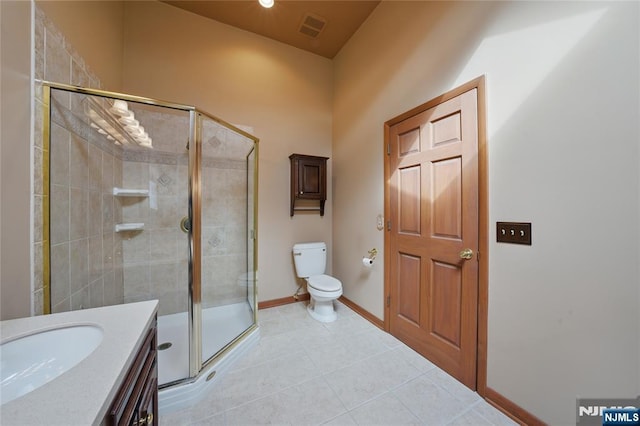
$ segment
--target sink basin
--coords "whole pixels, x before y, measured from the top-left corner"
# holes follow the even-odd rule
[[[101,328],[95,325],[77,325],[37,332],[5,342],[0,345],[0,405],[22,396],[40,387],[69,370],[93,352],[99,345],[103,337],[103,332]]]

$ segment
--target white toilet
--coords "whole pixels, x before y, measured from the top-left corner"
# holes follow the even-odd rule
[[[299,243],[294,245],[293,250],[293,254],[296,272],[298,277],[306,279],[307,287],[311,299],[307,309],[312,318],[325,323],[331,322],[336,320],[337,316],[333,305],[333,301],[342,295],[342,284],[338,279],[324,274],[326,265],[326,244],[323,242],[316,242],[312,243]]]

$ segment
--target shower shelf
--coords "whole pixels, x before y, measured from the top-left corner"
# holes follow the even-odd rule
[[[114,187],[113,190],[113,195],[123,197],[149,197],[149,190],[145,189],[129,189]]]
[[[144,223],[123,223],[119,224],[115,224],[115,232],[134,231],[143,230],[144,226]]]

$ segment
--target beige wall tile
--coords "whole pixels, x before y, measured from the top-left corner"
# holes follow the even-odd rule
[[[88,213],[87,217],[88,225],[88,236],[102,236],[103,232],[103,226],[102,222],[104,209],[102,207],[102,194],[97,190],[90,190],[87,192],[88,196]]]
[[[66,129],[55,123],[51,123],[50,150],[50,177],[51,183],[62,185],[69,185],[70,134]]]
[[[46,29],[45,44],[45,69],[44,75],[46,80],[61,83],[69,84],[71,76],[71,59],[69,54],[64,47],[64,40],[60,33],[50,27]]]
[[[54,313],[67,312],[71,310],[71,297],[65,299],[52,307],[52,313]]]
[[[89,201],[88,191],[84,188],[70,187],[70,214],[69,218],[70,224],[70,239],[73,240],[83,238],[87,238],[89,235],[88,221]]]
[[[93,236],[88,238],[88,281],[93,282],[101,277],[104,273],[104,269],[103,260],[104,256],[103,249],[103,242],[102,235],[98,236]]]
[[[172,195],[170,196],[178,195],[179,190],[185,191],[187,188],[179,188],[178,184],[177,165],[149,164],[149,180],[150,180],[156,183],[157,192],[159,196]]]
[[[91,307],[90,300],[90,292],[89,285],[86,285],[78,291],[72,294],[71,299],[71,310],[87,309]]]
[[[144,300],[148,300],[151,294],[149,278],[150,269],[148,264],[137,264],[133,265],[125,265],[123,269],[124,287],[124,297],[125,303]]]
[[[178,258],[178,253],[176,253],[176,240],[179,235],[177,230],[172,229],[155,230],[147,231],[149,238],[149,246],[150,248],[149,259],[155,262],[170,261]]]
[[[32,279],[34,291],[42,290],[43,286],[43,245],[40,241],[40,243],[35,243],[33,247],[34,251],[33,279]]]
[[[43,176],[42,172],[43,162],[43,153],[42,149],[38,147],[34,147],[33,152],[34,157],[33,161],[34,173],[34,178],[33,182],[34,186],[33,188],[34,194],[43,195]]]
[[[72,295],[88,285],[89,279],[88,256],[88,238],[69,242],[69,258],[70,262],[69,273],[70,290]]]
[[[36,243],[44,241],[43,228],[43,220],[44,222],[43,213],[43,209],[42,196],[34,195],[33,199],[34,219],[33,217],[34,227],[33,242]]]
[[[132,263],[148,262],[150,249],[149,242],[149,233],[145,231],[129,231],[120,233],[122,237],[123,257],[123,261],[125,265],[134,264]],[[128,283],[128,280],[124,281]]]
[[[148,189],[149,185],[149,164],[145,163],[128,161],[124,161],[122,165],[122,186],[131,189]]]
[[[92,282],[89,286],[89,306],[93,308],[96,307],[100,307],[105,305],[104,290],[104,281],[102,275],[101,277]]]
[[[101,175],[102,191],[107,194],[111,194],[114,186],[114,159],[113,155],[105,152],[102,157],[102,173]]]
[[[115,227],[116,219],[115,211],[116,213],[114,196],[109,194],[102,194],[102,232],[106,234],[114,232]],[[119,220],[116,222],[121,222]]]
[[[70,209],[69,205],[70,195],[70,191],[68,187],[59,185],[51,185],[50,202],[51,217],[50,224],[51,245],[69,241],[69,225]]]
[[[70,185],[77,187],[88,187],[88,143],[84,140],[74,134],[71,134],[71,138],[69,156],[69,167]]]
[[[107,306],[124,303],[122,297],[119,298],[116,291],[115,276],[114,270],[107,270],[103,276],[103,280],[104,292],[103,290],[104,305]]]
[[[90,189],[101,190],[102,188],[102,178],[103,174],[102,167],[102,159],[103,151],[94,144],[89,143],[88,146],[89,153],[88,154],[88,176],[89,174],[88,186]]]
[[[102,235],[103,255],[103,266],[105,274],[113,270],[115,265],[114,252],[114,233],[106,233]]]
[[[64,300],[70,298],[70,268],[69,247],[69,243],[66,242],[61,244],[52,245],[50,250],[51,262],[51,302],[52,306],[58,305]]]

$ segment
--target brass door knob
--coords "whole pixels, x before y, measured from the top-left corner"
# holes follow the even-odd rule
[[[460,258],[467,260],[471,259],[473,256],[473,250],[468,248],[463,250],[459,253]]]

